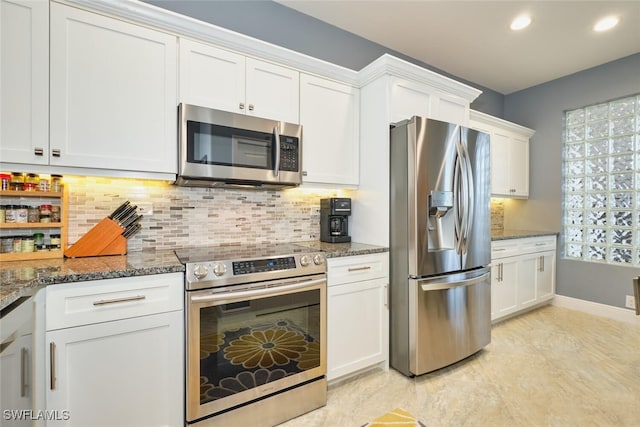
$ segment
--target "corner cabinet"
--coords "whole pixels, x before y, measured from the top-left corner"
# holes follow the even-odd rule
[[[509,197],[528,198],[529,194],[529,139],[536,131],[483,113],[471,110],[470,115],[470,127],[488,133],[491,141],[491,195],[499,197]]]
[[[327,322],[327,379],[330,381],[345,377],[376,366],[388,367],[388,253],[381,253],[328,259]]]
[[[55,166],[167,173],[177,173],[177,151],[176,146],[177,118],[177,41],[176,36],[53,2],[50,5],[50,139],[51,154],[48,164]]]
[[[556,236],[538,237],[492,241],[492,257],[491,320],[495,321],[523,311],[529,308],[538,306],[551,300],[555,294],[556,240]]]
[[[0,158],[2,162],[40,164],[47,164],[49,147],[49,1],[0,0],[0,42],[2,46],[0,50]]]
[[[293,69],[248,57],[207,44],[181,38],[179,42],[180,58],[179,64],[180,68],[179,93],[180,102],[237,113],[294,123],[299,123],[299,72]]]
[[[45,344],[46,360],[46,409],[57,415],[47,426],[125,426],[138,427],[173,426],[184,425],[184,352],[183,273],[164,274],[53,285],[46,287]]]
[[[357,186],[359,181],[359,89],[351,86],[311,75],[301,74],[300,81],[300,122],[303,127],[303,164],[304,182]]]

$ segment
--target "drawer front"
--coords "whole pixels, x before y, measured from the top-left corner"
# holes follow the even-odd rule
[[[327,276],[328,286],[337,285],[347,283],[387,277],[388,275],[388,253],[381,253],[379,254],[361,255],[336,258],[330,258],[327,260],[328,270]]]
[[[522,247],[522,253],[529,253],[540,252],[545,251],[556,250],[556,240],[555,236],[546,236],[544,237],[523,239],[521,249]]]
[[[52,330],[134,317],[178,310],[182,310],[184,298],[184,275],[180,273],[164,274],[90,281],[48,286],[46,298],[46,330]]]
[[[519,254],[519,242],[516,238],[512,240],[496,241],[491,242],[491,260],[507,257],[514,256]]]

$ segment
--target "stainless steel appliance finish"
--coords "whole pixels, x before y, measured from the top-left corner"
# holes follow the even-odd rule
[[[178,108],[179,120],[179,128],[178,175],[175,184],[183,186],[202,186],[211,187],[218,186],[269,189],[279,189],[298,186],[302,183],[302,126],[294,124],[216,110],[181,103]]]
[[[478,351],[490,342],[490,148],[487,134],[445,122],[418,117],[414,117],[391,127],[390,195],[390,290],[391,294],[390,365],[407,376],[418,375],[435,370],[456,362]]]
[[[193,426],[234,425],[271,426],[280,423],[326,404],[326,266],[324,256],[305,247],[288,244],[196,248],[176,251],[176,255],[186,267],[186,423]]]

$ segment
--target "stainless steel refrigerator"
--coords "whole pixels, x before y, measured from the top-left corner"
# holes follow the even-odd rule
[[[419,375],[450,365],[477,352],[490,342],[490,152],[489,135],[450,123],[415,116],[391,127],[390,138],[390,365],[407,376]]]

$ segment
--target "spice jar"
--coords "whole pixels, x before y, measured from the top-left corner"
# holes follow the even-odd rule
[[[27,223],[28,221],[28,206],[24,205],[19,205],[21,206],[17,206],[16,213],[17,211],[16,218],[16,223]]]
[[[41,205],[40,206],[40,215],[51,215],[52,204],[43,204]]]
[[[40,223],[48,223],[52,222],[51,220],[51,216],[49,215],[40,215]]]
[[[38,189],[39,181],[39,175],[34,173],[28,173],[25,179],[24,185],[23,187],[24,191],[35,191]]]
[[[0,174],[0,177],[1,185],[0,189],[4,191],[4,190],[8,190],[10,189],[11,175],[7,174]]]
[[[51,222],[58,223],[61,221],[61,213],[60,206],[56,205],[52,205],[51,210]]]
[[[51,174],[51,191],[55,192],[59,192],[62,191],[62,175]]]
[[[8,223],[16,223],[17,221],[17,206],[15,205],[6,205],[5,208],[5,222]]]
[[[33,252],[35,251],[34,238],[31,236],[24,236],[22,239],[22,252]]]
[[[12,253],[14,248],[13,241],[13,237],[4,237],[0,239],[0,253]]]
[[[50,188],[50,183],[48,177],[44,176],[40,176],[39,189],[39,191],[48,192]]]
[[[19,253],[22,252],[22,236],[13,236],[13,252]]]
[[[5,223],[6,221],[6,208],[4,205],[0,205],[0,223]]]
[[[28,210],[28,222],[31,223],[36,223],[40,221],[40,209],[37,207],[29,207]]]
[[[35,233],[33,234],[34,244],[37,246],[43,245],[44,243],[44,234],[42,233]]]
[[[10,190],[21,191],[23,190],[24,182],[24,177],[23,173],[19,172],[12,172],[11,176],[10,189]]]
[[[60,249],[61,247],[61,241],[60,234],[51,234],[50,237],[50,249],[54,250],[56,249]]]

